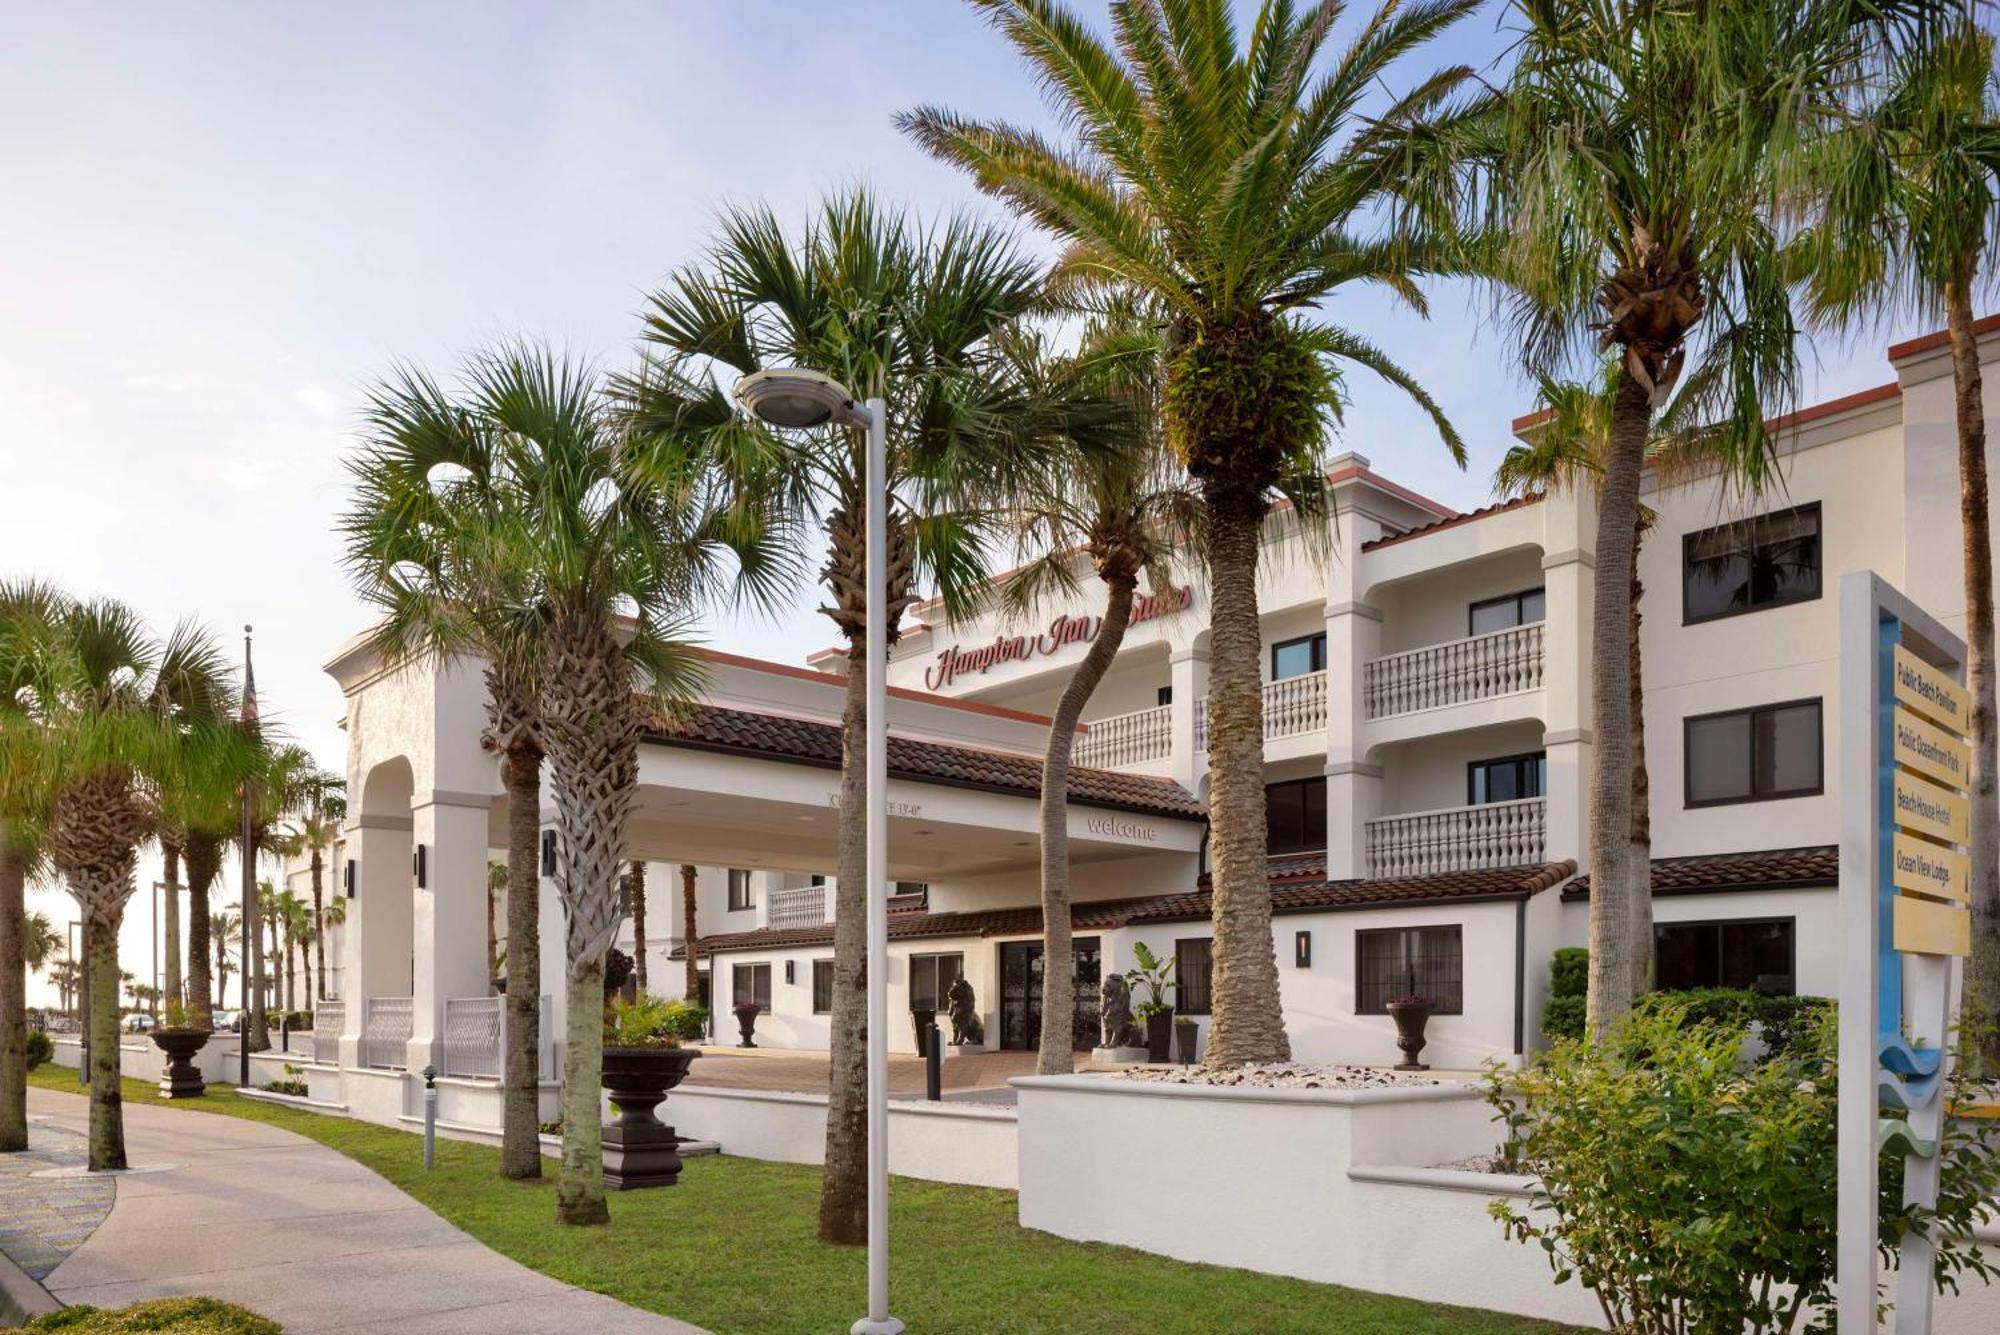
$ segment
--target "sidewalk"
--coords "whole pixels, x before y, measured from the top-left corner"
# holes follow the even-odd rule
[[[119,1176],[109,1217],[42,1281],[63,1303],[114,1307],[147,1298],[203,1294],[242,1304],[279,1322],[287,1332],[423,1332],[427,1335],[537,1335],[546,1331],[616,1329],[623,1335],[698,1335],[698,1329],[561,1283],[492,1252],[362,1166],[325,1147],[278,1128],[238,1118],[128,1104],[124,1109],[129,1161],[136,1167],[175,1165],[164,1171]],[[83,1097],[30,1088],[29,1111],[53,1128],[81,1132],[88,1121]]]

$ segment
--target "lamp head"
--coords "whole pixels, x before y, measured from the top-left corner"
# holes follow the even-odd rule
[[[852,425],[866,424],[867,413],[856,405],[852,394],[839,381],[821,373],[800,368],[764,369],[738,381],[732,394],[736,402],[758,419],[778,428],[804,429],[835,422]]]

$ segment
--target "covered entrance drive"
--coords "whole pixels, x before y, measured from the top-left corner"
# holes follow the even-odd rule
[[[1043,1015],[1045,949],[1041,940],[1003,942],[998,945],[1000,989],[1000,1047],[1004,1050],[1031,1051],[1040,1049]],[[1099,1025],[1098,991],[1101,979],[1100,939],[1094,936],[1073,938],[1074,1012],[1072,1019],[1073,1049],[1086,1052],[1097,1045]]]

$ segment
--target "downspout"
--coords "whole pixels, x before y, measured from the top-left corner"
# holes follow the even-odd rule
[[[1517,901],[1515,936],[1514,1024],[1513,1033],[1515,1054],[1519,1057],[1525,1057],[1524,1033],[1525,1015],[1525,923],[1529,897],[1524,897]]]

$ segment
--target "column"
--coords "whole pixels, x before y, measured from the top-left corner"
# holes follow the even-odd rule
[[[1546,620],[1544,631],[1544,748],[1548,762],[1546,855],[1551,861],[1574,857],[1582,869],[1589,864],[1588,825],[1589,785],[1593,760],[1590,688],[1591,627],[1594,569],[1595,503],[1584,489],[1569,489],[1543,501]]]
[[[1170,659],[1171,704],[1170,709],[1170,775],[1190,792],[1195,792],[1200,778],[1206,769],[1206,756],[1196,748],[1194,721],[1196,705],[1207,694],[1209,651],[1205,643],[1174,650]]]
[[[1366,761],[1364,672],[1366,663],[1381,654],[1382,612],[1363,600],[1366,590],[1362,569],[1362,544],[1381,531],[1379,524],[1336,497],[1337,523],[1328,571],[1325,617],[1327,678],[1327,877],[1331,881],[1366,877],[1366,823],[1382,813],[1382,766]]]
[[[432,1064],[442,1066],[443,1005],[447,998],[485,997],[491,992],[486,955],[486,905],[491,799],[482,795],[436,791],[421,795],[413,808],[413,839],[424,855],[424,883],[414,889],[413,928],[412,1031],[408,1046],[407,1068],[415,1073]]]
[[[370,996],[409,996],[411,948],[410,881],[409,873],[413,823],[410,817],[361,814],[346,827],[348,862],[355,867],[357,895],[347,906],[348,916],[344,930],[343,991],[345,1003],[344,1027],[340,1040],[340,1059],[342,1066],[364,1066],[361,1042]]]

